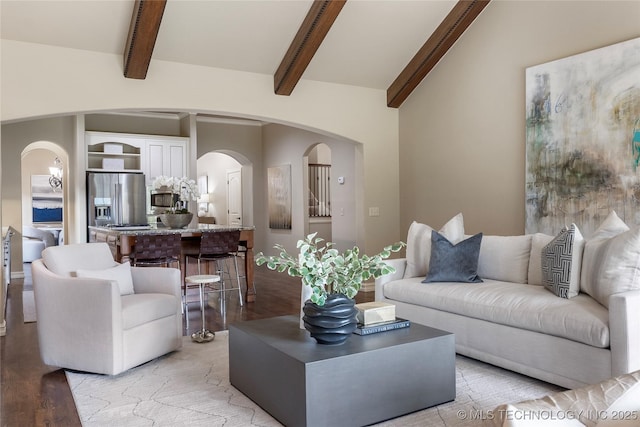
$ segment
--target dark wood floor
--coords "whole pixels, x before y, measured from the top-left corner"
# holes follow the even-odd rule
[[[24,323],[22,308],[22,292],[25,287],[30,288],[30,275],[26,273],[26,279],[12,281],[9,287],[7,306],[7,335],[0,338],[1,389],[0,400],[0,421],[2,426],[81,426],[66,378],[64,370],[42,364],[39,354],[36,327],[36,323]],[[214,307],[206,309],[207,328],[215,331],[226,330],[229,324],[246,320],[251,320],[298,313],[300,301],[300,279],[283,274],[270,271],[263,267],[256,267],[255,280],[257,293],[255,302],[239,305],[237,295],[229,295],[226,304],[226,316],[222,317],[218,309],[218,299],[214,298]],[[197,304],[193,304],[189,312],[189,329],[184,329],[184,334],[188,335],[201,328],[200,312]],[[373,300],[373,292],[359,294],[356,298],[357,302],[365,302]]]

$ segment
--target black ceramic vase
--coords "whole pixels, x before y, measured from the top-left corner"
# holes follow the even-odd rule
[[[357,327],[357,311],[354,300],[342,294],[329,294],[323,306],[319,306],[309,300],[306,301],[303,308],[304,315],[303,320],[305,328],[309,331],[311,336],[320,344],[334,345],[341,344],[348,339]]]

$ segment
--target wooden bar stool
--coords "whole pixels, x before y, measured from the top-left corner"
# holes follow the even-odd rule
[[[202,270],[201,266],[202,262],[215,262],[215,273],[220,276],[221,312],[225,315],[226,299],[226,291],[237,290],[238,292],[240,306],[243,306],[243,301],[242,292],[237,260],[237,253],[240,234],[240,230],[222,230],[212,231],[203,231],[201,236],[199,254],[186,254],[186,262],[190,258],[196,258],[198,265],[198,275],[202,274]],[[232,283],[232,277],[226,262],[228,260],[232,260],[235,268],[235,277],[236,287]]]
[[[177,263],[180,269],[181,239],[180,233],[144,233],[136,235],[133,248],[131,259],[133,266],[162,266],[169,267],[172,263]]]
[[[191,335],[192,341],[200,343],[213,341],[215,337],[215,333],[207,329],[206,330],[205,317],[205,289],[207,285],[212,285],[213,283],[220,282],[221,279],[219,275],[194,275],[185,277],[185,288],[198,286],[199,290],[199,299],[201,314],[202,326],[201,330],[196,332]],[[189,319],[188,308],[188,302],[186,298],[186,290],[184,303],[187,328],[188,328]]]

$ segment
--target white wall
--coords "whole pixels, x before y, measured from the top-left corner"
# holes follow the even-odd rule
[[[189,136],[188,132],[181,133],[181,122],[176,116],[168,115],[164,118],[159,114],[151,114],[147,115],[139,114],[98,114],[85,114],[85,127],[87,131],[111,132],[122,133],[173,136]]]
[[[74,118],[60,118],[58,119],[44,119],[2,126],[0,152],[0,158],[2,162],[0,168],[0,190],[2,204],[0,211],[0,219],[3,227],[12,227],[21,234],[22,227],[22,194],[21,173],[22,153],[28,145],[36,146],[54,147],[65,165],[76,161],[75,157],[66,154],[73,151],[74,131]],[[12,248],[11,270],[18,275],[22,275],[21,257],[22,253],[22,244],[20,234],[17,234],[11,239]],[[69,183],[63,186],[65,205],[63,214],[68,224],[76,221],[75,213],[66,208],[74,205],[75,193]],[[6,296],[6,291],[2,285],[0,295],[0,335],[4,334],[4,328],[6,324],[4,314],[4,303]],[[65,229],[65,241],[74,234]],[[65,172],[63,180],[69,175]]]
[[[274,95],[272,75],[263,75],[153,60],[145,80],[125,79],[122,75],[122,56],[6,40],[1,43],[1,119],[4,123],[36,117],[81,112],[135,109],[216,113],[251,118],[261,118],[363,143],[362,171],[366,185],[361,208],[357,212],[363,225],[358,229],[358,243],[373,251],[399,237],[398,162],[398,111],[386,107],[386,91],[301,80],[293,94],[288,97]],[[380,206],[381,217],[366,218],[364,206]],[[3,163],[14,160],[3,156]]]
[[[257,212],[261,212],[264,208],[261,204],[260,198],[255,195],[255,189],[261,187],[262,155],[262,128],[258,125],[245,123],[238,121],[231,123],[224,121],[199,120],[197,124],[197,156],[199,160],[208,153],[215,152],[229,155],[239,162],[242,167],[243,224],[255,226],[254,243],[255,248],[263,248],[265,237],[264,224]]]
[[[331,164],[331,152],[330,147],[324,144],[316,145],[308,155],[309,163],[324,164]]]
[[[11,226],[20,231],[23,225],[22,203],[23,193],[23,186],[20,182],[22,175],[21,166],[23,153],[26,147],[51,149],[62,161],[65,168],[63,179],[63,189],[65,202],[63,214],[65,218],[66,224],[74,224],[86,215],[85,211],[75,212],[75,202],[79,192],[84,192],[84,183],[81,190],[74,187],[75,184],[68,179],[69,169],[75,162],[74,137],[74,120],[70,117],[50,118],[2,125],[2,180],[2,212],[3,226]],[[20,251],[16,251],[12,262],[15,271],[21,271]],[[65,241],[72,241],[75,237],[73,227],[69,227],[66,231]]]
[[[524,231],[524,71],[527,67],[640,36],[638,25],[640,1],[493,1],[401,107],[398,137],[396,111],[385,108],[384,92],[302,80],[291,97],[273,96],[271,77],[152,60],[149,77],[143,81],[122,78],[122,58],[118,56],[4,40],[1,45],[0,117],[3,122],[2,151],[3,225],[12,225],[19,213],[17,191],[4,180],[16,174],[20,148],[10,145],[55,138],[69,129],[60,122],[50,123],[53,133],[21,141],[13,140],[5,129],[9,121],[74,112],[136,108],[221,112],[251,117],[266,117],[362,142],[362,167],[366,188],[358,213],[363,223],[358,233],[372,251],[404,234],[411,220],[416,219],[438,226],[458,211],[464,212],[468,230],[510,234]],[[45,122],[24,124],[25,135],[32,134]],[[380,207],[381,217],[366,217],[368,206]],[[397,148],[398,139],[402,140],[400,154]]]
[[[290,164],[292,179],[292,230],[274,230],[266,228],[266,253],[278,242],[290,251],[295,251],[297,241],[305,237],[305,221],[307,205],[304,171],[302,159],[312,146],[319,143],[325,143],[331,150],[332,176],[345,176],[345,185],[338,185],[336,179],[331,182],[332,220],[332,239],[338,250],[352,247],[358,242],[357,229],[362,220],[357,204],[358,196],[364,192],[362,177],[358,177],[354,166],[358,163],[356,145],[350,142],[280,125],[266,125],[264,129],[264,167],[261,187],[264,206],[267,206],[267,168]],[[268,209],[263,209],[262,214],[264,220],[268,225]],[[370,253],[376,253],[374,248]]]
[[[400,163],[401,229],[404,234],[413,219],[438,227],[457,212],[463,212],[466,231],[470,233],[483,232],[487,234],[519,234],[524,232],[525,208],[525,68],[640,36],[640,1],[492,1],[467,31],[400,108]]]

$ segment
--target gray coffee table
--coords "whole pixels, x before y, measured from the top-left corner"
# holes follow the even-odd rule
[[[231,384],[286,426],[363,426],[393,418],[455,399],[455,346],[453,334],[414,323],[408,328],[363,336],[353,335],[344,344],[337,346],[318,345],[305,329],[299,329],[299,318],[294,315],[236,323],[229,327],[229,363]]]

